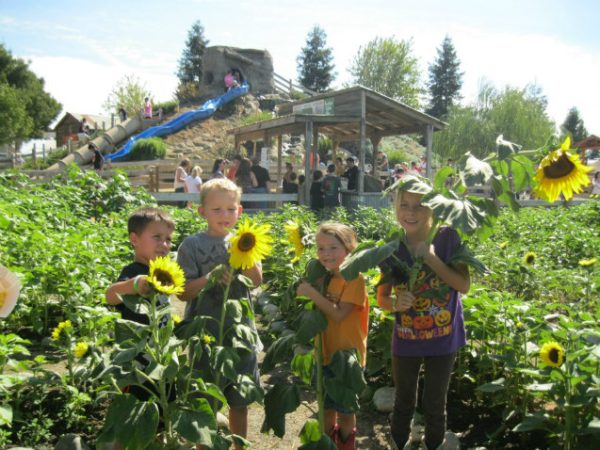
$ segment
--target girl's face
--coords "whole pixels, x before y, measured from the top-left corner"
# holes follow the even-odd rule
[[[398,194],[401,196],[396,208],[396,217],[399,224],[406,230],[407,234],[424,233],[428,232],[431,225],[432,211],[425,206],[421,205],[422,194],[418,194],[409,192],[403,192]]]
[[[345,247],[335,236],[322,233],[316,235],[317,251],[317,255],[320,262],[328,271],[337,272],[340,266],[346,257],[348,253]]]

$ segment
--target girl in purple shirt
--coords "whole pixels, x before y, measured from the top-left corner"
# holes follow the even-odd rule
[[[397,223],[405,230],[405,238],[395,253],[383,263],[382,269],[391,274],[391,281],[378,286],[377,300],[380,307],[397,313],[392,340],[392,371],[396,390],[394,408],[391,419],[391,428],[393,448],[410,448],[410,427],[416,404],[418,379],[421,366],[424,365],[424,387],[422,403],[425,415],[425,444],[427,449],[437,449],[442,447],[446,428],[446,399],[450,377],[457,350],[465,344],[465,331],[460,293],[467,293],[471,284],[467,266],[447,264],[460,244],[460,238],[455,230],[445,227],[440,228],[429,245],[426,240],[432,227],[432,210],[421,204],[422,194],[398,191],[395,206]],[[412,266],[416,257],[423,261],[411,293],[408,289],[409,278],[403,265]]]

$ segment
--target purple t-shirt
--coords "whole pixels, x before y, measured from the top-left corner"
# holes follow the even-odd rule
[[[418,276],[414,291],[415,299],[413,306],[408,310],[402,313],[396,313],[396,318],[392,340],[392,350],[394,356],[437,356],[449,354],[456,351],[466,343],[464,320],[460,294],[445,283],[424,263]],[[435,253],[442,261],[447,262],[460,245],[460,237],[456,231],[447,227],[442,227],[433,239]],[[394,255],[386,260],[382,266],[392,268],[393,282],[400,289],[407,287],[407,274],[394,261],[393,257],[405,262],[410,266],[413,262],[411,254],[402,242]]]

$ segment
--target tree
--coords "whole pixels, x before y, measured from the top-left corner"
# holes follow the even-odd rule
[[[103,105],[103,107],[108,113],[116,111],[121,107],[125,109],[130,117],[138,114],[144,103],[145,97],[152,97],[151,93],[147,90],[145,83],[141,82],[134,74],[124,76],[119,80],[108,96]]]
[[[429,79],[428,86],[430,97],[430,101],[429,106],[426,112],[434,117],[445,118],[449,109],[461,98],[460,94],[460,90],[462,86],[462,77],[463,73],[459,71],[460,62],[457,56],[451,38],[447,36],[443,40],[441,48],[437,48],[437,57],[434,63],[429,66]]]
[[[547,101],[538,87],[531,85],[522,89],[507,87],[501,92],[488,83],[481,85],[477,103],[469,106],[454,106],[450,108],[447,117],[448,127],[434,134],[433,145],[434,150],[442,159],[449,158],[457,159],[468,151],[481,159],[495,150],[496,137],[502,134],[506,140],[517,143],[527,149],[540,148],[554,133],[555,124],[550,120],[546,112]]]
[[[51,122],[60,112],[62,105],[54,99],[51,95],[44,91],[44,80],[36,76],[29,68],[29,63],[15,57],[0,43],[0,143],[8,143],[41,136],[42,131],[46,130]]]
[[[588,133],[584,125],[583,119],[580,117],[578,109],[576,107],[572,107],[569,111],[567,116],[564,122],[561,126],[561,130],[562,130],[564,134],[570,134],[573,142],[579,142],[587,137]]]
[[[376,38],[368,43],[365,47],[360,47],[348,72],[353,76],[353,82],[364,86],[414,107],[419,107],[419,96],[422,92],[417,60],[412,54],[412,41],[397,41],[394,37],[389,38]]]
[[[314,26],[314,28],[308,33],[306,41],[306,46],[301,49],[301,53],[297,58],[297,67],[300,84],[312,90],[319,92],[325,92],[335,78],[332,50],[331,48],[326,47],[326,32],[318,26]]]
[[[204,28],[200,21],[195,21],[188,33],[188,35],[182,55],[179,61],[179,66],[177,74],[180,84],[185,83],[194,83],[198,84],[202,81],[203,67],[203,58],[206,46],[209,42],[204,36]]]

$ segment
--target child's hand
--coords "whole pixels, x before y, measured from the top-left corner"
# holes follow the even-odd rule
[[[218,283],[224,284],[224,285],[228,284],[232,281],[233,277],[232,269],[228,266],[222,265],[218,266],[206,275],[207,280],[213,280]]]
[[[134,284],[134,290],[136,290],[140,295],[145,296],[151,294],[152,290],[150,285],[147,280],[147,276],[145,275],[139,275],[135,277]]]
[[[404,312],[411,308],[415,299],[414,295],[409,291],[402,289],[396,290],[396,299],[394,311],[399,312]]]
[[[314,292],[315,291],[314,287],[310,284],[304,281],[302,282],[301,282],[297,289],[297,295],[299,296],[310,297],[310,294]]]
[[[415,257],[419,257],[425,259],[427,256],[436,254],[435,253],[435,252],[433,244],[427,244],[423,241],[422,241],[417,244],[417,245],[414,250]]]

